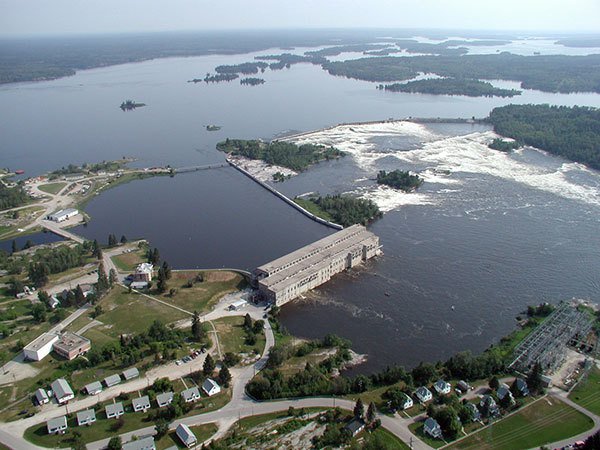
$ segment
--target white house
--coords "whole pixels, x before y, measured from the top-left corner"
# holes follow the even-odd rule
[[[414,403],[411,397],[405,394],[404,397],[404,398],[400,403],[400,405],[399,405],[402,410],[405,410],[412,407]]]
[[[121,378],[118,374],[114,374],[109,376],[104,379],[104,382],[107,388],[111,387],[120,383],[121,382]]]
[[[436,439],[442,438],[442,433],[441,428],[437,421],[435,419],[431,418],[427,418],[425,421],[423,430],[425,434],[427,434]]]
[[[46,219],[52,221],[59,223],[69,219],[70,218],[75,216],[80,213],[77,209],[67,208],[69,209],[60,210],[54,213],[47,216]]]
[[[56,380],[51,384],[51,388],[56,399],[59,404],[67,403],[70,400],[74,398],[74,394],[70,386],[65,379],[61,378]]]
[[[153,436],[148,436],[141,439],[131,441],[122,445],[122,450],[156,450],[156,448]]]
[[[174,393],[172,392],[167,392],[156,395],[156,399],[159,408],[161,408],[167,406],[172,403],[174,397]]]
[[[88,395],[94,395],[98,394],[103,391],[102,390],[102,385],[99,381],[95,381],[91,383],[90,383],[84,387],[84,389]]]
[[[426,387],[425,386],[421,386],[416,390],[415,395],[420,402],[424,403],[431,400],[432,398],[432,394],[430,390]]]
[[[434,389],[435,389],[438,395],[446,395],[450,393],[451,391],[451,385],[445,381],[443,380],[438,380],[434,385]]]
[[[197,444],[197,439],[193,432],[189,428],[186,424],[179,424],[176,429],[176,434],[178,437],[186,447],[190,448]]]
[[[139,412],[140,411],[144,412],[151,408],[150,407],[150,401],[148,395],[137,398],[132,399],[132,405],[135,412]]]
[[[203,391],[210,397],[215,395],[221,392],[221,389],[219,385],[213,380],[209,378],[207,378],[204,382],[202,386]]]
[[[148,282],[152,280],[153,269],[153,265],[149,263],[141,263],[136,267],[135,271],[132,276],[132,281],[139,281]]]
[[[132,368],[125,370],[122,374],[123,378],[127,381],[128,380],[130,380],[139,376],[139,371],[137,368],[133,367]]]
[[[122,401],[117,403],[107,405],[105,409],[106,417],[109,419],[113,418],[117,418],[123,415],[124,413],[124,409]]]
[[[56,309],[61,304],[57,297],[53,295],[54,296],[51,296],[48,302],[48,306],[52,309]]]
[[[24,347],[23,350],[25,358],[31,360],[36,361],[40,361],[44,358],[50,353],[55,342],[59,341],[59,335],[52,333],[44,333]]]
[[[78,412],[76,416],[77,420],[78,426],[86,425],[90,425],[96,421],[96,417],[95,412],[93,409],[88,409],[90,410],[86,410]]]
[[[45,390],[40,388],[35,391],[34,397],[35,395],[36,402],[38,405],[42,405],[47,403],[49,402],[49,398]]]
[[[67,420],[65,415],[60,417],[56,418],[47,421],[47,428],[48,434],[63,434],[67,428]]]
[[[185,403],[195,402],[201,398],[200,393],[198,387],[195,386],[193,387],[185,390],[181,392],[181,395]]]

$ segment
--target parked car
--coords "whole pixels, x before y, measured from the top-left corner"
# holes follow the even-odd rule
[[[177,360],[176,363],[177,367],[178,366],[183,364],[183,361],[179,360]]]

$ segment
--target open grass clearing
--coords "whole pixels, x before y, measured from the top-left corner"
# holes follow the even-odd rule
[[[139,249],[127,253],[123,253],[118,255],[112,256],[111,259],[114,263],[119,271],[126,272],[130,272],[134,270],[136,266],[146,261],[145,255],[146,249]]]
[[[308,354],[303,356],[295,356],[286,360],[279,369],[286,377],[303,370],[308,362],[309,363],[314,366],[323,361],[337,352],[337,348],[320,348],[314,350]]]
[[[410,447],[393,434],[384,428],[380,427],[373,431],[373,436],[377,436],[388,448],[403,450],[409,450]]]
[[[219,341],[222,353],[230,352],[237,353],[253,353],[256,348],[260,355],[266,344],[264,332],[256,335],[257,339],[255,344],[251,345],[247,345],[245,341],[246,333],[243,327],[244,320],[244,316],[233,316],[219,319],[212,321],[218,333]]]
[[[581,380],[569,395],[569,399],[597,415],[600,415],[600,370],[595,365]]]
[[[67,184],[68,183],[62,182],[54,182],[56,183],[51,183],[40,185],[38,186],[39,190],[50,194],[55,195],[63,189]]]
[[[210,438],[212,436],[217,432],[218,428],[214,423],[200,425],[191,427],[190,429],[196,437],[199,444]],[[179,449],[188,448],[182,444],[180,440],[176,435],[175,431],[170,431],[168,434],[159,440],[155,441],[155,443],[157,450],[163,450],[173,446],[175,446]]]
[[[448,448],[457,449],[479,449],[512,450],[534,448],[570,437],[586,431],[593,427],[593,420],[557,399],[550,397],[544,397],[532,403],[518,412],[458,442],[453,444]]]
[[[438,448],[446,444],[446,442],[440,439],[435,439],[424,433],[423,429],[424,421],[420,421],[410,424],[409,427],[410,431],[418,437],[429,446],[434,448]]]
[[[188,311],[209,312],[216,303],[225,295],[229,293],[244,289],[248,285],[243,277],[237,273],[224,271],[173,271],[171,279],[167,283],[169,290],[175,287],[176,293],[172,296],[165,294],[159,297],[160,299]],[[187,287],[190,280],[195,280],[200,273],[204,281],[198,281],[194,282],[192,287]]]

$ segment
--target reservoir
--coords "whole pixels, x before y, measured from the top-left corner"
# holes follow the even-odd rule
[[[350,154],[345,158],[321,164],[275,187],[290,197],[311,192],[350,192],[374,199],[386,213],[368,229],[379,236],[385,254],[349,273],[337,275],[332,281],[282,308],[282,321],[291,333],[304,337],[320,337],[330,332],[352,339],[354,350],[370,355],[362,370],[369,371],[395,363],[411,366],[423,361],[445,359],[458,350],[479,352],[515,328],[515,316],[528,305],[577,297],[600,301],[600,174],[530,148],[509,155],[486,152],[481,142],[492,137],[487,126],[462,124],[413,125],[404,127],[347,130],[312,138],[333,143]],[[189,166],[224,161],[214,144],[225,138],[270,138],[291,130],[312,131],[340,123],[386,119],[390,117],[484,117],[493,107],[511,103],[543,103],[600,106],[600,94],[550,94],[530,90],[512,99],[453,97],[380,92],[373,83],[332,77],[314,65],[297,65],[288,70],[261,73],[267,83],[256,87],[227,84],[186,83],[213,70],[216,65],[252,61],[253,54],[165,59],[83,71],[72,77],[46,82],[0,86],[0,162],[3,167],[23,168],[32,176],[64,165],[133,156],[137,167],[158,165]],[[93,220],[75,232],[105,243],[109,234],[146,238],[174,268],[234,267],[248,270],[334,232],[308,219],[235,170],[225,168],[131,182],[102,193],[85,207]],[[378,170],[411,169],[423,173],[426,181],[416,194],[399,195],[375,188],[373,180]],[[125,113],[118,108],[125,98],[146,103],[146,107]],[[220,131],[206,132],[207,123],[222,126]],[[516,87],[514,82],[493,82],[498,85]]]

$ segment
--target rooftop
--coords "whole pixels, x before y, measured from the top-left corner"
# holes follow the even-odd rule
[[[139,376],[139,370],[136,368],[134,367],[123,371],[123,377],[127,380],[134,378]]]
[[[65,379],[61,378],[56,380],[51,384],[51,388],[54,394],[57,398],[61,398],[70,395],[74,395],[74,394],[70,386]]]
[[[67,426],[67,423],[66,416],[62,416],[57,418],[51,419],[47,421],[47,425],[48,429],[53,429]]]
[[[193,387],[185,390],[181,392],[181,396],[182,396],[184,400],[189,400],[194,398],[200,396],[200,393],[198,387]]]
[[[79,423],[91,420],[95,420],[96,417],[95,410],[91,409],[87,410],[83,411],[77,412],[77,415],[76,415],[78,423]]]
[[[109,387],[113,386],[121,382],[121,379],[119,375],[118,374],[114,374],[109,376],[104,379],[105,384]]]
[[[146,450],[154,448],[154,440],[153,436],[148,436],[143,438],[126,443],[121,446],[122,450]]]
[[[91,341],[85,337],[81,336],[69,331],[65,331],[65,332],[61,334],[59,341],[54,344],[54,349],[60,353],[64,353],[67,354],[85,345],[90,345]]]
[[[112,414],[121,413],[121,415],[124,411],[123,403],[121,402],[117,402],[119,403],[111,404],[107,405],[105,409],[107,415]]]
[[[53,333],[44,333],[24,347],[24,350],[39,351],[43,347],[48,344],[58,340],[58,336]]]
[[[102,389],[102,385],[100,382],[96,381],[92,382],[85,386],[85,389],[88,393],[91,392],[101,391]]]

